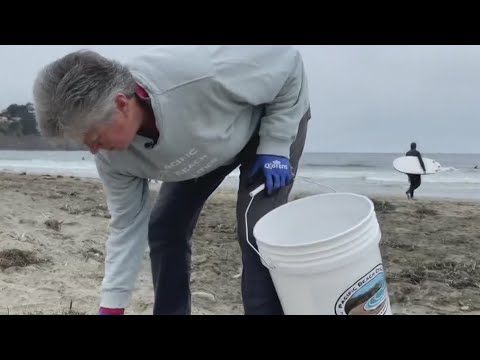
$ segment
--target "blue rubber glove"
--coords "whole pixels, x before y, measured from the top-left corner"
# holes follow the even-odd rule
[[[285,157],[272,155],[258,155],[256,160],[249,175],[249,179],[256,175],[259,171],[261,169],[265,178],[265,182],[267,193],[269,194],[289,184],[292,180],[292,173],[289,159]]]

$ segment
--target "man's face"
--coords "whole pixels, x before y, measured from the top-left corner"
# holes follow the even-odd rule
[[[86,133],[83,139],[84,144],[88,147],[91,153],[95,154],[100,150],[119,151],[126,150],[133,140],[138,129],[137,121],[133,117],[136,113],[130,109],[133,105],[132,100],[127,98],[123,95],[119,95],[116,100],[117,110],[109,122],[91,129]]]
[[[129,124],[116,116],[111,122],[89,130],[84,138],[84,143],[89,149],[91,153],[95,154],[100,150],[119,151],[126,150],[132,141],[135,135],[134,131],[132,135],[132,132],[127,125]]]

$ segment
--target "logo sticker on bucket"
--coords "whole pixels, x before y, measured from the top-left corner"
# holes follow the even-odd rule
[[[379,264],[360,279],[340,296],[335,305],[335,315],[384,315],[387,311],[389,307],[389,302],[385,275],[382,264]]]

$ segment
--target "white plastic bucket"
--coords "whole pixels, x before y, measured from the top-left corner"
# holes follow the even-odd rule
[[[275,209],[259,220],[254,228],[254,234],[263,263],[269,269],[285,314],[357,314],[362,315],[391,314],[391,309],[379,245],[381,234],[372,201],[364,196],[347,193],[334,193],[313,196],[293,201]]]

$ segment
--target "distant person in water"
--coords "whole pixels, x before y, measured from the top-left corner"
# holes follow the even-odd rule
[[[421,175],[417,174],[407,174],[408,178],[409,178],[410,186],[406,193],[408,199],[414,199],[414,192],[421,184]],[[412,142],[410,146],[411,148],[406,154],[406,156],[414,156],[418,158],[421,166],[424,172],[425,173],[426,173],[426,169],[420,152],[416,149],[416,143]]]

